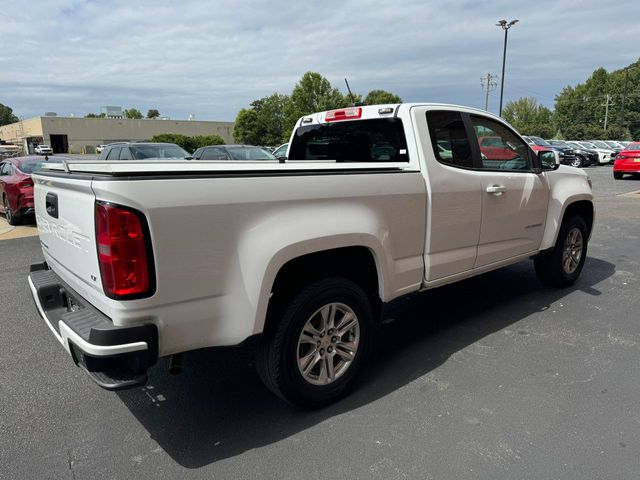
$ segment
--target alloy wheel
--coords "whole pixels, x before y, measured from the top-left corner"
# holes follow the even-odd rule
[[[298,369],[303,378],[308,382],[314,385],[327,385],[332,383],[342,376],[350,367],[357,354],[360,343],[360,325],[359,320],[354,311],[347,305],[338,302],[325,305],[316,311],[309,317],[300,334],[296,350]]]
[[[570,275],[574,273],[578,267],[582,258],[583,246],[583,236],[581,230],[575,227],[569,231],[565,239],[563,251],[562,262],[563,268],[566,274]]]

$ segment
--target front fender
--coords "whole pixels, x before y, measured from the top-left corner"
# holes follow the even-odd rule
[[[560,181],[551,187],[549,205],[545,227],[545,231],[543,235],[540,250],[545,250],[554,247],[566,211],[569,206],[579,201],[589,201],[593,206],[593,195],[585,177],[584,182],[586,189],[583,191],[577,191],[574,178],[566,182]]]

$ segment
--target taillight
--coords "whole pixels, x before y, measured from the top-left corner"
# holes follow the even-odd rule
[[[616,157],[616,159],[621,160],[628,158],[631,158],[621,153],[619,153]]]
[[[33,186],[33,182],[31,179],[27,179],[18,183],[18,187],[19,189],[23,189],[32,188]]]
[[[327,122],[343,120],[348,120],[352,119],[361,118],[362,112],[362,108],[358,107],[354,107],[352,108],[348,108],[336,110],[329,111],[326,113],[325,120]]]
[[[115,299],[138,298],[151,295],[153,291],[153,279],[151,269],[151,253],[147,236],[148,232],[144,218],[141,213],[131,209],[107,203],[97,202],[96,207],[96,235],[99,264],[103,288],[106,295]]]

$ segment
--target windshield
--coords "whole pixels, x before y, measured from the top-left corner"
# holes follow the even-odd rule
[[[276,160],[275,156],[259,147],[243,146],[237,147],[226,147],[227,151],[233,160]]]
[[[594,144],[587,142],[580,142],[581,145],[585,148],[592,149],[594,149],[599,148],[594,145]]]
[[[394,118],[377,119],[339,122],[304,126],[297,129],[289,149],[289,159],[296,160],[334,160],[338,162],[408,162],[407,144],[401,119]]]
[[[610,149],[610,148],[607,144],[602,141],[593,141],[595,142],[591,142],[597,146],[597,147],[606,149]]]
[[[549,143],[554,146],[567,147],[571,147],[570,145],[563,141],[551,141],[547,143]]]
[[[185,158],[190,154],[176,144],[145,144],[143,145],[131,145],[130,148],[134,159],[163,158]]]
[[[18,169],[24,173],[30,174],[40,168],[40,166],[45,162],[41,161],[23,161],[18,164]]]

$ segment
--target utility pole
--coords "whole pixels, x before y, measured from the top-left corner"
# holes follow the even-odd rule
[[[484,110],[488,112],[488,105],[489,93],[494,90],[497,86],[497,76],[490,73],[487,73],[486,77],[481,77],[481,86],[485,92],[485,101]]]
[[[614,104],[610,103],[611,99],[611,95],[607,94],[606,97],[606,102],[605,104],[601,104],[601,106],[605,106],[605,111],[604,128],[605,133],[607,129],[608,120],[608,116],[609,106]]]

